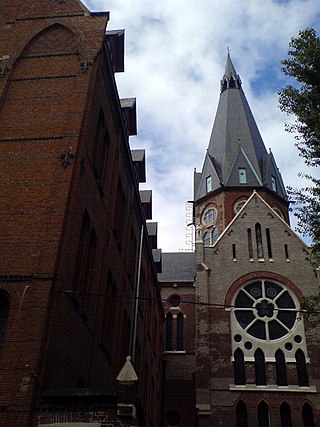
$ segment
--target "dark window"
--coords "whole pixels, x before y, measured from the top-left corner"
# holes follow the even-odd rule
[[[105,119],[102,109],[99,114],[96,133],[93,146],[93,151],[92,156],[94,168],[97,173],[97,167],[99,160],[99,153],[101,145],[103,140],[103,136],[105,131]]]
[[[307,371],[306,360],[304,353],[301,349],[298,349],[295,355],[296,357],[296,364],[298,381],[298,385],[301,386],[309,386]]]
[[[229,88],[235,88],[236,86],[234,78],[231,76],[229,82]]]
[[[257,349],[254,355],[255,361],[255,367],[256,385],[266,385],[266,372],[265,359],[263,351],[261,349]]]
[[[280,409],[281,427],[291,427],[293,426],[292,422],[291,411],[290,407],[288,403],[285,402],[281,404]]]
[[[246,404],[242,401],[240,401],[237,403],[236,410],[236,417],[237,427],[248,427],[247,414]]]
[[[242,385],[246,384],[245,373],[245,365],[244,356],[242,350],[238,348],[235,352],[234,355],[234,372],[235,384],[238,385]]]
[[[84,274],[81,281],[79,285],[79,291],[82,308],[85,312],[88,309],[91,289],[93,282],[94,267],[96,247],[97,245],[97,237],[94,229],[92,228],[90,232],[90,236],[89,241],[87,257],[86,261]]]
[[[168,313],[166,317],[166,349],[167,351],[171,351],[173,350],[172,339],[173,319],[172,314],[170,313]]]
[[[182,313],[179,313],[177,316],[177,351],[183,351],[184,349],[184,317]]]
[[[180,306],[181,302],[181,300],[180,296],[174,295],[169,298],[169,302],[172,307],[176,307]]]
[[[288,261],[289,259],[288,245],[286,244],[284,245],[285,251],[285,256]]]
[[[236,257],[236,246],[234,243],[232,246],[232,252],[233,258],[235,261]]]
[[[252,237],[252,233],[250,228],[248,228],[247,231],[248,243],[249,259],[253,259],[253,252]]]
[[[267,245],[268,253],[268,258],[271,259],[272,259],[272,252],[271,241],[270,230],[268,227],[266,230]]]
[[[306,427],[315,427],[313,412],[312,408],[309,403],[305,403],[302,408],[303,426]]]
[[[75,268],[74,281],[73,286],[75,291],[79,292],[80,283],[84,274],[85,267],[88,249],[89,238],[90,232],[90,219],[86,210],[85,212],[82,221],[79,240],[78,245],[78,249]]]
[[[110,143],[110,139],[108,130],[107,127],[104,131],[104,135],[103,138],[100,143],[97,161],[96,162],[96,170],[97,174],[100,179],[100,184],[103,185],[105,173],[107,166],[108,156],[108,152]]]
[[[282,351],[283,350],[278,349],[275,354],[276,363],[276,367],[277,385],[280,386],[287,386],[287,379],[286,366],[285,357]]]
[[[269,413],[268,406],[266,402],[263,401],[259,404],[258,409],[258,426],[261,427],[268,427],[270,426],[269,419]]]
[[[114,215],[114,228],[118,243],[121,243],[124,228],[125,224],[124,219],[125,219],[126,201],[121,182],[119,179],[118,184],[116,198],[115,210]]]
[[[264,253],[263,248],[262,237],[261,226],[258,222],[255,226],[256,237],[257,251],[257,255],[259,259],[265,258],[264,257]]]
[[[2,291],[0,291],[0,344],[1,346],[4,342],[5,335],[7,324],[10,307],[10,303],[8,298],[6,294]]]

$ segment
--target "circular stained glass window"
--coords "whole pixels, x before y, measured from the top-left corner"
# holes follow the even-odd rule
[[[217,210],[214,208],[210,208],[204,213],[203,218],[203,223],[206,225],[211,224],[216,220],[217,214]]]
[[[169,302],[172,307],[176,307],[180,306],[181,302],[181,298],[179,296],[175,295],[169,298]]]
[[[297,308],[294,300],[289,290],[280,284],[267,280],[259,280],[243,286],[239,291],[236,297],[235,304],[234,313],[238,323],[246,333],[255,338],[263,340],[276,340],[285,336],[290,333],[294,326],[297,319]]]

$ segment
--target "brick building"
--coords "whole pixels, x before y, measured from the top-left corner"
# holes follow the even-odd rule
[[[139,192],[139,182],[145,181],[145,150],[129,151],[129,136],[136,133],[135,99],[119,100],[114,73],[123,71],[124,31],[106,31],[110,13],[90,13],[79,0],[3,0],[0,6],[0,265],[0,377],[0,426],[77,425],[161,425],[162,335],[163,312],[156,275],[161,256],[157,246],[156,225],[145,223],[151,216],[151,191]],[[143,299],[136,304],[137,295]]]
[[[319,385],[320,381],[319,326],[302,317],[297,310],[304,296],[316,293],[318,280],[307,258],[309,249],[290,227],[288,213],[288,200],[283,182],[271,151],[267,152],[243,91],[241,81],[228,55],[225,72],[221,82],[221,94],[209,144],[202,170],[194,173],[194,201],[195,253],[163,254],[163,271],[159,276],[165,302],[167,365],[164,421],[166,426],[211,426],[308,427],[320,425]],[[192,255],[196,259],[193,267],[188,267],[188,274],[181,280],[181,267],[187,256],[191,264]]]

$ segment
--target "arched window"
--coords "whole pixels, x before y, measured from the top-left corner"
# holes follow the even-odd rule
[[[172,351],[173,348],[172,343],[172,330],[173,324],[172,326],[173,320],[173,318],[171,313],[168,313],[166,317],[166,351]]]
[[[5,335],[10,307],[10,303],[8,298],[5,292],[1,291],[0,292],[0,344],[1,346],[4,342]]]
[[[211,244],[213,245],[215,243],[219,236],[219,232],[217,228],[215,227],[214,227],[211,233]]]
[[[210,246],[210,240],[211,242],[210,235],[208,232],[205,232],[203,238],[204,247],[205,246]]]
[[[309,386],[307,371],[306,361],[304,353],[301,349],[298,349],[295,355],[296,359],[296,365],[298,381],[298,385],[301,386]]]
[[[234,372],[235,384],[238,385],[243,385],[246,383],[245,374],[245,367],[244,356],[242,350],[238,348],[235,352],[234,355]]]
[[[309,403],[305,403],[302,408],[302,412],[303,424],[304,427],[315,427],[313,412],[312,408]]]
[[[255,226],[256,237],[257,251],[257,255],[259,259],[265,258],[264,257],[264,253],[263,248],[262,237],[261,226],[258,222]]]
[[[269,412],[267,402],[261,401],[258,407],[258,426],[261,427],[268,427],[270,426],[269,419]]]
[[[103,111],[101,109],[99,114],[96,131],[95,137],[93,142],[92,155],[93,164],[95,169],[95,171],[98,175],[99,156],[100,148],[102,143],[106,125],[105,123],[105,119]]]
[[[287,386],[287,380],[286,365],[285,358],[283,353],[279,348],[275,354],[276,363],[276,367],[277,385],[280,386]]]
[[[263,351],[261,349],[257,349],[254,355],[255,361],[255,369],[256,381],[256,385],[266,385],[266,374],[265,359]]]
[[[246,404],[242,401],[240,401],[237,403],[236,410],[236,422],[237,422],[236,426],[239,427],[248,427],[247,414]]]
[[[280,407],[280,413],[281,423],[281,427],[292,427],[292,423],[291,410],[289,404],[285,402],[283,402]]]
[[[182,313],[179,313],[177,316],[177,351],[183,351],[184,349],[184,317]]]

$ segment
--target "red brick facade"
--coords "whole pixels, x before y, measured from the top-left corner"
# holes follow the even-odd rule
[[[89,404],[103,402],[113,408],[108,412],[102,404],[101,423],[116,421],[116,405],[129,394],[117,396],[118,390],[116,378],[128,355],[132,353],[132,334],[134,322],[134,301],[137,284],[138,256],[142,233],[140,296],[154,300],[151,304],[139,303],[134,367],[139,379],[138,387],[127,403],[135,404],[138,422],[160,426],[162,366],[161,327],[163,320],[156,275],[128,141],[130,130],[122,111],[115,84],[114,73],[118,68],[116,45],[105,32],[109,13],[91,13],[78,1],[16,1],[4,2],[0,9],[0,42],[2,58],[0,62],[0,162],[0,210],[0,288],[3,296],[10,306],[4,340],[1,346],[1,373],[0,426],[34,426],[59,420],[84,422],[99,416],[86,415]],[[83,416],[70,413],[70,407],[83,406]],[[48,408],[53,415],[59,402],[59,415],[42,416]],[[91,394],[88,404],[85,396]]]

